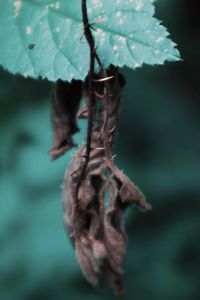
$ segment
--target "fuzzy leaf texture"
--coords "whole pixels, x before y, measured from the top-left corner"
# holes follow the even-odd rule
[[[42,0],[22,0],[18,1],[10,0],[5,1],[0,0],[0,63],[3,67],[11,72],[35,78],[41,77],[53,81],[60,79],[68,81],[75,79],[83,80],[87,75],[89,67],[89,47],[83,35],[83,29],[81,9],[81,0],[60,0],[56,1]],[[169,39],[167,31],[154,16],[154,11],[153,0],[88,0],[87,5],[90,24],[93,24],[93,33],[97,47],[97,51],[105,67],[107,67],[111,64],[121,67],[126,66],[134,69],[141,66],[145,63],[151,65],[162,64],[166,61],[176,61],[180,59],[179,51],[175,48],[176,44]]]

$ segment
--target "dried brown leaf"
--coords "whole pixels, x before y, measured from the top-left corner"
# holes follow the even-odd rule
[[[52,112],[52,116],[53,138],[53,145],[51,150],[50,155],[53,160],[64,154],[68,150],[72,148],[74,144],[72,136],[79,130],[76,121],[76,116],[77,112],[80,102],[82,94],[82,82],[74,80],[70,83],[59,80],[55,85],[53,91]]]

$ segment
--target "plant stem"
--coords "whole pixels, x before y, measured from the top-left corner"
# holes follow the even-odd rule
[[[84,28],[84,33],[90,49],[90,67],[88,79],[89,91],[89,109],[88,122],[87,133],[86,144],[85,159],[81,169],[79,178],[76,189],[76,195],[78,200],[78,192],[82,181],[85,175],[86,170],[89,162],[91,149],[92,133],[95,114],[95,104],[96,104],[93,84],[94,72],[95,60],[95,56],[96,52],[94,39],[92,35],[87,13],[87,9],[86,0],[82,0],[82,17]]]

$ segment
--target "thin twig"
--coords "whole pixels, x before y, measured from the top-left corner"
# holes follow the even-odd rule
[[[104,121],[102,130],[103,134],[103,138],[105,157],[108,164],[111,165],[113,164],[113,160],[111,152],[111,148],[109,139],[108,122],[109,117],[108,112],[108,104],[110,101],[111,94],[110,91],[110,85],[107,79],[111,79],[113,76],[109,77],[103,65],[103,64],[96,51],[94,38],[91,31],[91,26],[89,22],[87,11],[87,0],[82,0],[82,17],[84,28],[84,34],[88,43],[90,50],[90,67],[88,79],[89,103],[88,123],[86,144],[85,159],[81,168],[80,174],[76,188],[76,196],[78,200],[78,193],[81,183],[84,178],[87,167],[90,159],[91,145],[92,138],[93,126],[95,115],[96,98],[95,97],[94,84],[95,80],[94,78],[95,72],[94,67],[95,69],[95,59],[99,66],[100,72],[103,77],[100,81],[103,81],[105,87],[104,110]]]
[[[88,43],[90,50],[90,67],[88,79],[89,89],[89,107],[88,122],[87,133],[86,144],[85,159],[81,169],[78,182],[76,187],[76,191],[75,191],[77,199],[78,199],[78,192],[82,181],[85,175],[86,170],[89,162],[91,149],[92,133],[93,129],[93,125],[95,113],[95,96],[93,84],[94,73],[95,59],[95,51],[96,53],[94,39],[92,35],[87,13],[87,9],[86,0],[82,0],[82,17],[84,28],[84,34]]]

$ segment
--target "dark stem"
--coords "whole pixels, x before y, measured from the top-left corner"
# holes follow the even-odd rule
[[[93,84],[95,62],[95,58],[96,54],[94,39],[91,32],[91,27],[89,23],[87,12],[87,9],[86,0],[82,0],[82,16],[84,28],[84,33],[90,49],[90,67],[88,79],[89,95],[89,108],[88,123],[87,132],[86,145],[85,160],[82,166],[80,173],[79,179],[77,184],[76,191],[77,199],[78,197],[78,192],[82,181],[85,175],[86,170],[89,162],[91,149],[92,134],[95,112],[95,96]]]
[[[90,64],[89,87],[89,98],[90,102],[89,109],[88,132],[87,137],[86,154],[86,158],[83,167],[83,173],[81,177],[84,176],[89,160],[90,149],[91,139],[93,119],[95,102],[94,92],[93,85],[92,81],[94,73],[94,64],[95,58],[99,66],[100,70],[103,77],[104,78],[108,77],[107,73],[96,51],[95,46],[94,39],[91,30],[87,13],[87,9],[86,0],[82,0],[82,12],[85,36],[89,45],[90,49]],[[112,158],[110,146],[109,142],[108,121],[109,116],[108,115],[108,104],[111,96],[110,93],[110,86],[108,81],[105,81],[105,85],[106,95],[104,105],[104,110],[105,116],[104,120],[103,129],[104,134],[103,135],[105,156],[108,163],[112,165]]]
[[[90,50],[90,68],[88,77],[89,105],[88,123],[87,132],[86,144],[85,159],[82,166],[76,188],[76,196],[78,200],[78,193],[81,183],[84,178],[86,171],[90,159],[92,136],[95,114],[96,101],[95,96],[94,85],[93,81],[95,73],[95,58],[100,68],[100,72],[105,79],[108,75],[96,51],[95,42],[91,30],[91,26],[89,22],[87,11],[87,0],[82,0],[82,19],[84,27],[84,34],[88,43]],[[104,119],[103,130],[104,134],[103,134],[105,157],[108,163],[112,165],[112,158],[109,141],[108,124],[108,106],[109,100],[111,96],[110,93],[110,89],[109,82],[105,80],[105,86],[106,94],[104,106],[104,111],[105,115]]]

